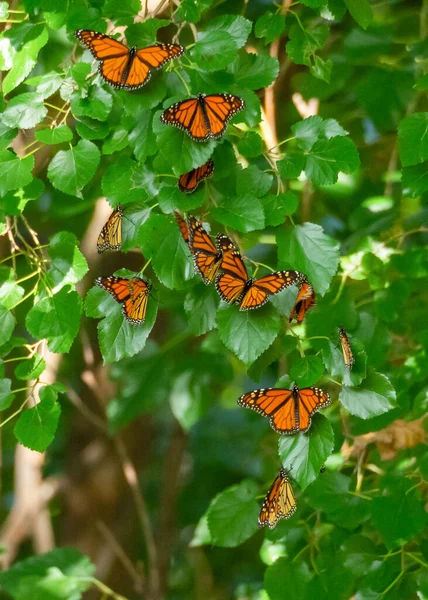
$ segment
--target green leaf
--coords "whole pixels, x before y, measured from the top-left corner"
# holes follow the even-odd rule
[[[316,414],[312,419],[311,429],[306,433],[290,436],[282,435],[279,440],[279,455],[283,465],[287,470],[291,470],[293,479],[297,481],[299,487],[303,490],[320,475],[320,469],[332,452],[334,447],[334,434],[331,426],[328,420],[324,415]]]
[[[105,122],[101,122],[89,119],[84,119],[76,124],[76,130],[80,137],[90,140],[100,139],[104,139],[108,135],[109,129],[109,125]]]
[[[265,225],[265,221],[263,207],[261,201],[250,194],[227,199],[224,205],[212,209],[212,214],[215,219],[224,225],[229,226],[238,231],[243,232],[248,232],[263,229]]]
[[[273,178],[269,173],[264,173],[253,164],[245,169],[241,169],[237,171],[236,183],[236,190],[238,195],[250,194],[253,196],[260,197],[267,193],[270,189],[272,184]]]
[[[278,59],[267,54],[261,54],[245,53],[239,57],[239,60],[234,61],[231,65],[229,71],[234,74],[236,84],[240,87],[256,90],[267,87],[274,81],[278,75],[279,69]]]
[[[338,335],[335,341],[330,340],[323,345],[322,355],[324,363],[331,376],[341,375],[343,385],[348,386],[358,386],[367,375],[367,356],[360,341],[353,337],[350,343],[355,363],[354,363],[350,372],[346,367],[339,341]]]
[[[3,81],[2,88],[3,94],[7,95],[23,81],[31,71],[36,63],[38,54],[41,48],[47,44],[48,40],[48,36],[47,29],[42,25],[31,25],[24,38],[24,42],[21,48],[15,55],[13,59],[13,66],[7,74]]]
[[[78,248],[79,242],[74,234],[67,232],[59,232],[50,238],[48,249],[49,256],[51,257],[51,264],[47,274],[48,279],[51,290],[55,293],[66,285],[72,283],[76,283],[80,281],[88,271],[88,266],[86,260]]]
[[[58,152],[49,164],[48,173],[48,177],[54,187],[67,194],[82,198],[81,190],[94,176],[100,161],[100,153],[96,145],[89,141],[85,140],[80,140],[77,145],[66,151],[62,151]]]
[[[253,131],[247,131],[244,135],[239,141],[238,146],[239,153],[246,157],[250,158],[254,158],[261,155],[263,151],[263,147],[264,143],[260,135]]]
[[[119,3],[115,0],[107,0],[103,8],[103,12],[104,16],[114,21],[118,25],[126,25],[132,23],[141,9],[141,5],[140,0],[123,0]]]
[[[324,81],[328,83],[330,82],[332,69],[333,65],[332,61],[329,59],[325,61],[320,57],[314,54],[313,58],[314,62],[310,67],[310,71],[313,76]]]
[[[285,16],[279,13],[275,13],[268,11],[258,18],[255,24],[255,36],[258,38],[265,38],[265,45],[270,43],[284,33],[285,29]]]
[[[22,129],[28,129],[32,128],[43,120],[47,114],[47,108],[44,106],[43,99],[40,95],[34,92],[29,92],[27,93],[19,94],[10,100],[3,114],[3,122],[10,127],[18,127]]]
[[[177,176],[187,172],[205,163],[211,157],[216,143],[212,140],[206,143],[194,143],[184,132],[172,127],[161,125],[162,128],[157,135],[157,145],[161,154],[170,165],[171,163],[171,157],[174,156],[174,161],[171,166]]]
[[[217,324],[220,337],[225,346],[230,350],[247,366],[251,365],[273,342],[278,334],[281,326],[280,317],[266,306],[254,311],[239,311],[237,306],[231,306],[221,307],[217,312]]]
[[[52,296],[45,296],[41,299],[37,300],[26,316],[26,326],[31,335],[37,339],[47,339],[49,349],[51,352],[62,353],[68,352],[79,330],[82,307],[82,302],[77,292],[73,291],[69,292],[66,288],[62,288],[58,293]]]
[[[24,559],[14,563],[8,570],[0,573],[0,584],[3,590],[9,594],[16,600],[23,600],[30,597],[34,600],[80,600],[81,594],[92,586],[92,582],[90,578],[94,575],[95,567],[88,558],[73,548],[59,548],[45,554]],[[61,587],[57,582],[61,580]]]
[[[61,411],[61,407],[57,401],[58,392],[54,386],[45,386],[39,390],[40,402],[33,407],[24,411],[20,416],[14,428],[14,433],[18,441],[26,447],[39,452],[44,452],[54,439]]]
[[[373,541],[369,538],[359,534],[348,537],[342,544],[340,550],[343,557],[343,566],[357,576],[365,575],[373,564],[376,559],[380,557],[376,550],[376,546]]]
[[[286,217],[295,213],[298,205],[298,198],[294,192],[286,192],[275,195],[264,196],[261,200],[265,215],[265,224],[269,226],[276,226],[280,225],[286,221]]]
[[[10,379],[2,378],[0,380],[0,410],[5,410],[9,408],[16,394],[11,393],[11,385],[12,383]]]
[[[415,198],[425,193],[428,189],[428,161],[427,161],[419,165],[403,168],[402,179],[403,193],[410,195]]]
[[[287,600],[301,600],[308,597],[307,595],[308,585],[313,576],[305,562],[292,563],[289,559],[282,557],[277,560],[270,566],[266,569],[264,579],[264,586],[270,600],[284,600],[284,590],[287,590]]]
[[[182,238],[178,227],[170,218],[160,215],[152,214],[148,220],[141,226],[139,234],[139,241],[145,258],[151,258],[153,269],[161,283],[170,289],[182,289],[188,286],[187,282],[194,277],[194,270],[192,262],[183,244]]]
[[[24,288],[15,282],[15,275],[13,269],[8,267],[0,267],[0,303],[7,309],[13,308],[23,296],[25,292]]]
[[[339,243],[323,233],[322,226],[310,223],[303,224],[279,231],[277,236],[279,268],[286,269],[290,268],[301,271],[306,274],[317,292],[324,294],[328,288],[332,278],[336,273],[339,262]]]
[[[287,179],[295,179],[299,177],[304,168],[305,164],[305,156],[302,154],[292,153],[288,153],[284,158],[277,162],[277,167],[280,174],[282,178]]]
[[[8,19],[9,15],[8,7],[9,7],[8,3],[6,2],[0,2],[0,19],[4,20]]]
[[[32,179],[29,184],[14,191],[7,193],[3,201],[3,209],[5,213],[10,216],[20,216],[29,201],[38,199],[44,193],[44,183],[39,179]]]
[[[344,407],[351,413],[363,419],[368,419],[387,412],[396,406],[396,393],[388,378],[384,375],[371,370],[368,376],[358,388],[343,386],[339,396],[339,400]]]
[[[123,149],[128,146],[128,131],[122,128],[115,131],[103,144],[102,150],[102,154],[109,155],[119,151]]]
[[[20,380],[27,380],[38,379],[40,375],[46,368],[46,363],[44,359],[41,355],[37,354],[31,358],[20,363],[15,370],[15,377]]]
[[[290,29],[289,34],[289,41],[286,46],[287,56],[296,64],[303,64],[309,66],[311,65],[311,58],[315,52],[323,46],[329,35],[329,27],[326,25],[320,25],[309,31],[303,30],[299,24],[293,24]]]
[[[353,141],[346,137],[339,136],[316,142],[307,156],[305,168],[305,173],[315,185],[330,185],[337,182],[339,171],[349,174],[356,170],[360,164],[360,160],[357,150]]]
[[[428,112],[421,113],[413,113],[401,121],[398,127],[398,146],[400,158],[404,167],[416,165],[428,159]]]
[[[137,172],[137,163],[132,159],[122,156],[108,168],[102,179],[102,190],[105,196],[107,196],[112,204],[116,203],[127,204],[131,202],[144,202],[147,198],[147,191],[135,185],[134,180],[135,173]]]
[[[15,325],[15,320],[13,314],[7,310],[4,306],[0,304],[0,346],[6,343],[10,338],[13,332]]]
[[[347,132],[342,128],[336,120],[332,119],[325,120],[318,116],[311,116],[293,125],[291,128],[295,138],[298,142],[299,146],[304,150],[310,150],[317,141],[321,139],[327,140],[333,137],[340,136],[346,136]]]
[[[318,356],[313,356],[305,355],[307,356],[297,358],[292,364],[290,368],[290,375],[299,387],[308,387],[316,384],[324,372],[324,365],[322,359]]]
[[[158,150],[155,136],[153,132],[152,125],[153,119],[152,115],[149,111],[145,111],[138,118],[136,126],[129,132],[128,140],[136,158],[140,161],[144,161],[147,157],[155,154]]]
[[[197,63],[198,67],[208,72],[217,71],[225,68],[235,59],[237,47],[235,41],[231,35],[225,31],[217,30],[211,30],[203,32],[198,32],[198,40],[190,52],[190,58]]]
[[[209,22],[209,31],[225,31],[233,37],[237,49],[241,48],[245,45],[252,28],[252,22],[242,16],[233,14],[227,14],[216,17]]]
[[[373,19],[373,12],[368,0],[344,0],[344,2],[349,11],[351,15],[360,26],[364,29],[366,29]]]
[[[219,297],[214,287],[200,284],[192,288],[185,298],[184,309],[187,315],[189,328],[197,336],[202,335],[213,329],[216,325],[216,313],[219,303]]]
[[[103,319],[98,325],[98,337],[104,364],[117,361],[134,356],[144,348],[148,337],[155,323],[157,314],[157,303],[151,296],[148,300],[146,319],[144,323],[137,325],[130,323],[123,317],[122,306],[103,290],[94,286],[88,293],[85,300],[85,311],[88,316]]]
[[[175,14],[176,18],[180,21],[186,21],[190,23],[198,23],[201,17],[201,13],[205,10],[212,4],[213,0],[182,0]]]
[[[25,81],[26,85],[36,86],[36,92],[44,99],[49,97],[53,95],[61,86],[63,82],[63,76],[59,73],[54,71],[29,79]]]
[[[52,145],[67,142],[73,139],[73,133],[69,127],[64,125],[51,129],[50,128],[39,130],[35,132],[35,138],[41,142]]]
[[[213,544],[222,547],[235,547],[241,544],[252,536],[257,530],[257,522],[259,510],[258,504],[256,500],[257,488],[253,482],[244,480],[241,484],[228,488],[216,496],[211,503],[207,512],[208,526]]]
[[[170,24],[170,20],[151,18],[143,22],[140,22],[129,25],[126,30],[126,37],[129,46],[137,46],[138,48],[142,48],[151,45],[156,42],[157,33],[160,28],[166,27]]]
[[[101,121],[105,121],[109,115],[111,111],[113,103],[113,99],[111,93],[98,86],[91,86],[87,96],[83,98],[80,97],[78,92],[74,93],[71,99],[71,107],[73,115],[77,117],[87,117]]]
[[[196,424],[203,414],[203,405],[204,403],[199,382],[193,382],[193,371],[185,371],[179,375],[174,380],[169,398],[169,403],[173,414],[183,429],[187,432]]]
[[[34,156],[30,156],[22,159],[17,156],[10,150],[5,150],[0,152],[0,196],[2,197],[9,191],[24,187],[31,182],[33,177],[31,172],[34,167]]]
[[[423,503],[416,489],[411,490],[412,482],[408,480],[401,481],[395,478],[390,484],[390,489],[387,490],[387,494],[373,498],[372,505],[372,520],[373,524],[379,532],[387,548],[391,550],[396,547],[404,545],[411,540],[425,529],[427,522],[427,517]]]

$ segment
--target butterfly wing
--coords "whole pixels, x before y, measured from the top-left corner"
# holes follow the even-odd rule
[[[171,125],[183,130],[195,141],[205,141],[210,138],[209,123],[205,118],[200,104],[197,98],[193,98],[188,100],[178,102],[165,110],[160,117],[162,123]]]
[[[201,224],[193,216],[189,215],[187,220],[187,224],[189,233],[189,246],[194,254],[194,263],[195,269],[202,278],[205,284],[210,284],[215,278],[221,263],[221,254],[212,240]]]
[[[107,220],[100,233],[97,242],[97,249],[99,254],[106,250],[110,250],[112,251],[120,249],[122,244],[122,223],[123,211],[119,203]]]
[[[125,317],[130,323],[137,324],[143,323],[146,316],[147,304],[151,286],[148,282],[140,278],[131,278],[128,282],[130,290],[130,296],[124,302],[122,310]]]
[[[219,138],[224,134],[228,121],[236,114],[245,108],[245,102],[239,97],[228,94],[214,94],[203,97],[203,101],[207,118],[209,122],[210,138]]]
[[[178,212],[174,211],[174,217],[180,229],[181,234],[186,244],[189,245],[189,232],[186,220],[181,216]],[[192,254],[194,254],[194,250],[189,246],[189,249]]]
[[[129,65],[129,69],[122,87],[131,90],[140,88],[148,82],[151,76],[151,69],[158,69],[174,58],[181,56],[184,52],[185,48],[176,44],[157,44],[137,51]]]
[[[194,192],[202,181],[209,178],[213,175],[214,169],[214,163],[212,159],[209,159],[205,164],[182,175],[180,177],[178,181],[178,186],[181,191],[187,194],[190,194]]]
[[[297,393],[298,401],[298,407],[299,429],[300,432],[306,432],[310,428],[312,415],[320,409],[331,404],[331,399],[329,394],[318,388],[311,387],[299,389],[295,386],[293,391]]]
[[[94,57],[98,60],[104,60],[115,57],[128,57],[129,51],[125,45],[107,35],[90,30],[77,30],[75,33],[76,38],[84,44],[91,52]]]
[[[283,518],[289,519],[296,510],[296,502],[292,488],[287,474],[284,469],[281,469],[279,474],[275,479],[264,500],[258,521],[259,527],[268,526],[271,530],[275,527],[278,521]]]
[[[221,265],[223,272],[216,277],[216,289],[222,299],[228,303],[237,303],[241,301],[246,289],[248,278],[247,270],[240,254],[236,249],[224,254]]]
[[[279,433],[284,434],[293,434],[299,431],[297,410],[292,391],[286,389],[274,388],[265,388],[245,393],[238,400],[238,404],[243,407],[250,409],[270,419],[270,424],[273,429]]]
[[[345,366],[350,371],[355,361],[346,331],[342,328],[339,329],[339,334]]]
[[[316,301],[316,296],[312,286],[308,281],[304,281],[300,288],[297,296],[295,305],[292,310],[290,314],[289,322],[291,322],[295,316],[297,321],[298,324],[302,323],[305,317],[307,311],[315,305]]]
[[[112,276],[105,277],[100,277],[96,278],[95,283],[100,287],[110,293],[117,302],[122,303],[130,297],[129,279],[120,277]]]
[[[305,276],[301,273],[297,271],[278,271],[252,282],[248,288],[242,299],[240,309],[241,311],[259,308],[267,302],[269,296],[277,294],[289,286],[300,282]]]

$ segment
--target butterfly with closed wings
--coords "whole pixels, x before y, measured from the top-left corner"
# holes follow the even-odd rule
[[[139,50],[135,47],[130,48],[109,36],[95,31],[82,29],[75,31],[76,38],[83,43],[100,63],[98,69],[100,76],[108,83],[116,88],[128,90],[135,90],[140,88],[148,82],[151,76],[151,70],[160,68],[169,61],[180,56],[185,52],[185,48],[176,44],[157,44]]]
[[[121,249],[122,244],[122,226],[123,210],[120,204],[117,205],[100,232],[97,242],[97,249],[99,254],[107,250],[113,251]]]
[[[99,277],[94,281],[98,286],[110,293],[117,302],[122,304],[122,311],[127,321],[133,324],[140,324],[144,322],[146,314],[148,298],[151,288],[151,283],[137,277],[126,278],[115,276],[108,276],[106,277]]]
[[[290,435],[307,432],[310,427],[313,414],[322,408],[329,406],[331,402],[329,394],[318,388],[312,387],[299,389],[295,384],[292,390],[277,388],[264,388],[245,393],[238,400],[239,406],[250,409],[268,418],[271,426],[277,433]]]
[[[280,519],[289,519],[295,512],[297,507],[295,498],[288,474],[285,469],[281,468],[279,474],[275,479],[272,485],[264,499],[261,511],[258,520],[258,527],[268,526],[272,530]]]
[[[350,372],[352,368],[355,361],[347,333],[342,326],[339,330],[339,336],[341,344],[344,361],[346,367]]]
[[[186,173],[181,175],[178,181],[178,186],[181,191],[187,194],[195,192],[199,184],[206,179],[212,177],[214,170],[214,163],[212,159],[210,159],[201,166],[194,169]]]
[[[295,317],[298,324],[302,323],[306,315],[307,311],[313,307],[316,303],[315,296],[315,292],[311,284],[307,280],[301,284],[297,297],[295,305],[290,313],[289,322],[292,322],[293,318]]]
[[[245,103],[241,98],[228,94],[214,94],[210,95],[198,94],[197,97],[178,102],[165,110],[162,114],[160,118],[163,124],[171,125],[183,130],[195,141],[201,142],[219,138],[223,135],[226,129],[228,121],[236,114],[245,108]]]

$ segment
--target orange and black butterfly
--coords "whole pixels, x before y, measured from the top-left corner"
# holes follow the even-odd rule
[[[236,249],[231,241],[227,236],[220,234],[217,235],[215,244],[202,226],[200,221],[198,222],[193,216],[188,215],[187,222],[189,237],[189,247],[193,255],[195,269],[203,279],[204,283],[208,285],[214,281],[222,264],[224,257],[228,254],[236,251]]]
[[[344,361],[346,368],[350,371],[355,361],[349,341],[348,336],[344,328],[339,328],[339,334],[343,355]]]
[[[89,30],[77,30],[74,35],[90,50],[92,54],[100,63],[98,69],[101,76],[106,82],[115,87],[127,90],[135,90],[140,88],[148,82],[151,76],[151,70],[160,68],[170,60],[179,57],[185,52],[185,48],[176,44],[158,44],[138,50],[134,47],[129,48],[120,42],[104,34]]]
[[[298,284],[306,280],[306,276],[297,271],[278,271],[256,280],[248,278],[248,274],[240,253],[236,249],[226,254],[223,259],[221,265],[223,273],[219,274],[216,279],[216,288],[221,298],[228,303],[240,303],[240,311],[259,308],[265,304],[268,300],[270,295],[274,295],[280,292],[290,285]]]
[[[210,139],[216,139],[222,136],[226,129],[228,121],[236,114],[245,108],[245,103],[241,98],[228,94],[216,94],[210,95],[198,94],[196,98],[193,98],[176,103],[165,110],[161,116],[161,123],[172,125],[183,130],[194,140],[200,142],[206,141]]]
[[[130,323],[139,324],[144,322],[146,314],[148,297],[151,289],[151,283],[137,277],[129,278],[125,278],[112,276],[106,277],[99,277],[94,281],[98,286],[110,293],[117,302],[123,304],[122,311],[125,317]]]
[[[122,226],[123,210],[120,204],[117,205],[100,232],[97,242],[97,249],[99,254],[106,250],[110,250],[112,251],[121,249],[122,243]]]
[[[189,247],[190,252],[194,255],[194,253],[193,249],[189,246],[189,232],[186,220],[176,211],[174,211],[174,217],[179,227],[182,236],[185,242]]]
[[[271,427],[278,433],[289,435],[306,432],[310,428],[312,415],[320,409],[332,404],[329,394],[318,388],[311,387],[299,389],[295,384],[292,390],[276,388],[269,388],[254,390],[243,395],[237,400],[240,406],[253,410],[269,418]]]
[[[190,194],[194,192],[202,181],[209,178],[213,175],[214,169],[214,163],[212,159],[209,159],[208,161],[198,168],[194,169],[187,173],[181,175],[178,181],[178,186],[181,191],[187,194]]]
[[[295,316],[298,324],[302,323],[305,317],[307,311],[314,306],[316,302],[315,297],[316,299],[315,292],[311,284],[307,281],[302,283],[297,296],[295,305],[290,313],[289,322],[291,322]]]
[[[271,530],[275,527],[278,521],[283,518],[288,519],[295,513],[297,506],[296,501],[288,475],[285,469],[281,468],[279,474],[275,479],[264,500],[258,520],[258,527],[268,526]]]

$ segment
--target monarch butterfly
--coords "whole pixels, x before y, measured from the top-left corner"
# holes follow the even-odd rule
[[[129,90],[139,89],[151,78],[151,69],[158,69],[171,59],[179,57],[185,52],[185,48],[176,44],[158,44],[138,50],[135,46],[130,48],[110,37],[104,34],[89,30],[76,30],[75,35],[91,52],[94,57],[100,61],[98,70],[103,79],[113,87]]]
[[[283,518],[288,519],[295,513],[297,507],[295,498],[288,474],[285,469],[281,468],[279,474],[275,479],[272,485],[264,499],[261,511],[258,520],[258,526],[263,527],[267,525],[270,529],[274,528],[279,520]]]
[[[318,388],[313,387],[300,389],[295,384],[292,390],[276,388],[260,389],[245,393],[237,400],[240,406],[253,410],[269,418],[271,427],[278,433],[290,435],[300,432],[306,432],[310,428],[312,415],[321,408],[328,406],[331,402],[329,394]]]
[[[245,108],[245,103],[241,98],[228,94],[216,94],[210,95],[198,94],[197,97],[178,102],[165,110],[161,116],[161,123],[172,125],[183,130],[195,141],[201,142],[211,139],[216,139],[222,136],[226,129],[227,124],[231,117]]]
[[[350,371],[355,361],[346,331],[342,327],[339,330],[339,335],[345,364],[346,368]]]
[[[225,255],[232,252],[236,252],[236,248],[227,236],[220,234],[217,235],[215,245],[200,223],[193,216],[189,215],[187,219],[187,223],[189,235],[189,246],[191,251],[194,255],[194,263],[195,269],[200,275],[207,286],[213,282],[222,264],[223,259]]]
[[[290,314],[289,323],[293,320],[295,316],[298,324],[302,323],[305,317],[307,311],[314,306],[315,302],[315,293],[312,286],[309,282],[305,281],[300,288],[297,296],[295,305],[292,310]]]
[[[143,323],[145,319],[147,306],[148,296],[152,287],[151,283],[137,277],[129,278],[125,278],[112,276],[106,277],[99,277],[94,281],[98,286],[110,293],[117,302],[123,304],[122,311],[125,317],[130,323],[137,324]]]
[[[223,259],[221,266],[223,273],[219,274],[216,279],[216,289],[223,300],[228,303],[240,303],[240,310],[256,309],[264,305],[268,300],[269,295],[274,295],[280,292],[292,284],[298,284],[306,280],[306,276],[297,271],[278,271],[256,280],[249,279],[245,265],[239,252],[235,250],[226,254]]]
[[[194,251],[189,245],[189,232],[186,220],[181,216],[178,212],[174,211],[174,217],[180,229],[181,234],[185,242],[189,247],[190,252],[194,255]]]
[[[214,171],[214,163],[212,159],[209,159],[208,161],[198,168],[194,169],[187,173],[181,175],[178,181],[178,186],[181,191],[187,194],[193,193],[197,188],[200,182],[211,177]]]
[[[97,242],[97,248],[99,254],[107,250],[119,250],[122,245],[122,226],[123,210],[120,204],[117,205],[100,232]]]

